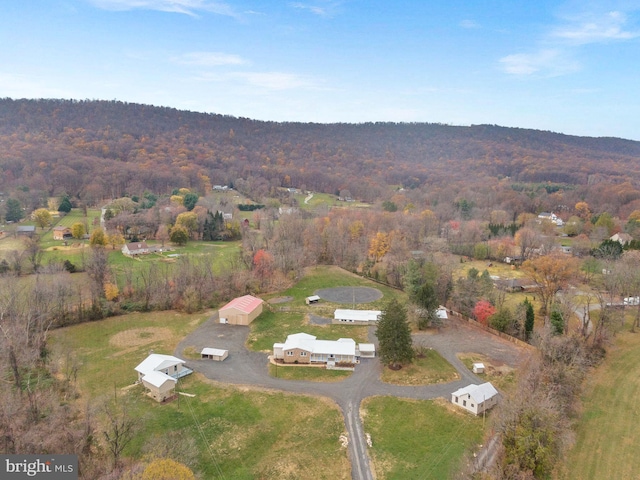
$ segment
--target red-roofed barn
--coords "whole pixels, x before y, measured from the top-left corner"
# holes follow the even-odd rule
[[[219,315],[221,323],[226,323],[236,325],[248,325],[257,317],[262,313],[263,303],[261,299],[248,295],[238,297],[219,309]],[[224,318],[226,321],[222,322]]]

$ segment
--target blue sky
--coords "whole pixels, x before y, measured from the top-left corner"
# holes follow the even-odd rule
[[[183,0],[29,0],[4,2],[0,7],[0,97],[35,98],[113,99],[265,120],[356,123],[371,121],[430,122],[464,125],[484,123],[555,131],[574,135],[613,136],[640,140],[640,0],[578,1],[563,2],[506,0],[392,1],[368,0],[235,1]]]

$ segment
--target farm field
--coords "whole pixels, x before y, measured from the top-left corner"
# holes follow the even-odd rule
[[[78,366],[78,383],[83,395],[79,400],[98,406],[115,393],[121,403],[126,404],[131,416],[138,419],[136,435],[123,454],[137,459],[157,449],[168,448],[178,456],[177,460],[187,464],[203,478],[253,479],[258,478],[293,478],[301,473],[304,477],[350,479],[350,467],[346,451],[338,441],[344,429],[341,414],[336,406],[322,399],[263,391],[253,391],[211,383],[196,373],[180,381],[178,389],[188,394],[166,404],[159,404],[145,396],[141,387],[125,388],[137,378],[133,368],[152,350],[158,353],[171,353],[179,340],[205,320],[208,314],[188,315],[170,311],[144,314],[132,314],[60,329],[52,332],[52,348],[60,352],[75,352],[72,356],[62,356],[67,362],[76,361]]]
[[[640,470],[640,458],[637,454],[640,436],[635,420],[640,410],[637,399],[640,392],[640,333],[630,333],[630,319],[628,314],[626,327],[618,334],[613,347],[609,349],[603,364],[596,368],[588,379],[585,393],[582,399],[582,412],[576,428],[576,441],[556,475],[557,479],[567,480],[576,478],[597,480],[605,478],[626,479],[637,478]]]
[[[435,479],[451,478],[460,468],[460,462],[465,451],[472,449],[482,442],[482,419],[466,413],[455,411],[444,400],[422,401],[402,399],[390,397],[372,397],[364,400],[361,412],[365,431],[371,435],[372,447],[370,451],[376,478],[388,480]]]

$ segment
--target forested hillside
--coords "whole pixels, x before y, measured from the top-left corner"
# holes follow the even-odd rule
[[[583,138],[547,132],[485,125],[458,127],[436,124],[397,124],[393,123],[329,124],[277,123],[110,101],[21,100],[2,99],[0,103],[0,189],[10,191],[22,186],[30,189],[32,199],[65,193],[90,205],[105,199],[137,194],[147,190],[163,194],[180,185],[203,192],[217,184],[232,184],[239,179],[247,183],[244,188],[257,196],[266,195],[272,186],[295,186],[321,192],[333,193],[346,188],[358,199],[370,201],[383,197],[389,186],[445,188],[460,192],[474,184],[485,185],[504,179],[511,183],[550,182],[575,188],[602,183],[638,182],[640,178],[640,142],[611,138]]]

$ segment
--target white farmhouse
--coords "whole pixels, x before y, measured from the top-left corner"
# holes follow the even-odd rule
[[[285,363],[328,363],[332,362],[337,363],[355,363],[356,358],[356,343],[353,339],[347,338],[341,338],[335,341],[325,340],[318,340],[315,336],[303,333],[288,335],[285,343],[275,343],[273,347],[274,359],[281,360]]]
[[[489,382],[479,385],[472,384],[459,389],[452,393],[452,403],[477,415],[491,408],[497,404],[499,395],[497,389]]]

